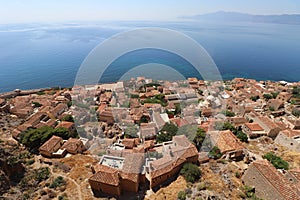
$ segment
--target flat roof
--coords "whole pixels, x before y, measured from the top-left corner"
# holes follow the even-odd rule
[[[125,159],[121,157],[117,157],[104,155],[100,161],[99,164],[100,164],[111,167],[117,169],[122,169],[124,162]]]

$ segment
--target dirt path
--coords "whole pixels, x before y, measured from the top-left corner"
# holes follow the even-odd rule
[[[70,181],[74,184],[76,185],[78,194],[78,199],[81,200],[82,200],[81,186],[77,184],[78,183],[74,180],[62,174],[61,174],[54,172],[53,173],[53,169],[54,168],[50,167],[50,172],[54,175],[56,176],[60,176]]]

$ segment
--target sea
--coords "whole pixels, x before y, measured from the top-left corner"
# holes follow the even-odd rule
[[[77,73],[84,60],[95,47],[116,34],[138,28],[152,27],[165,28],[178,31],[190,37],[200,44],[208,53],[214,61],[224,80],[240,77],[250,78],[260,80],[270,80],[279,81],[284,80],[290,82],[300,81],[300,25],[261,23],[225,23],[198,21],[170,21],[166,22],[134,21],[97,21],[92,22],[45,23],[15,24],[0,24],[0,93],[18,89],[22,90],[51,87],[72,87]],[[105,82],[113,82],[119,80],[122,70],[149,63],[155,63],[170,67],[179,66],[184,67],[183,77],[190,77],[194,75],[190,63],[175,54],[155,49],[144,49],[130,52],[118,58],[110,64],[109,68],[100,81]]]

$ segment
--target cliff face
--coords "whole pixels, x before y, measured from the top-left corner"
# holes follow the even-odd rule
[[[7,191],[10,187],[9,180],[5,173],[1,170],[0,171],[0,187],[1,185],[0,190],[0,196],[7,192]]]
[[[9,189],[11,185],[15,185],[16,184],[21,180],[24,175],[25,171],[25,169],[22,163],[21,159],[19,159],[19,157],[18,152],[14,151],[10,151],[12,150],[7,146],[2,145],[4,146],[0,148],[0,181],[1,185],[0,190],[0,195],[4,194]],[[8,147],[8,149],[5,148]]]

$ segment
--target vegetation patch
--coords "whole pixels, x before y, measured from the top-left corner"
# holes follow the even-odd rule
[[[187,181],[193,183],[198,180],[200,179],[201,175],[201,171],[197,165],[190,163],[185,163],[182,168],[180,172],[180,176],[181,174],[185,179]]]
[[[66,182],[62,176],[57,177],[54,181],[53,181],[49,187],[51,188],[55,188],[60,187],[66,185]]]
[[[289,163],[284,160],[280,157],[277,156],[271,152],[266,153],[263,157],[263,158],[268,160],[276,169],[283,169],[288,170],[289,168]]]

